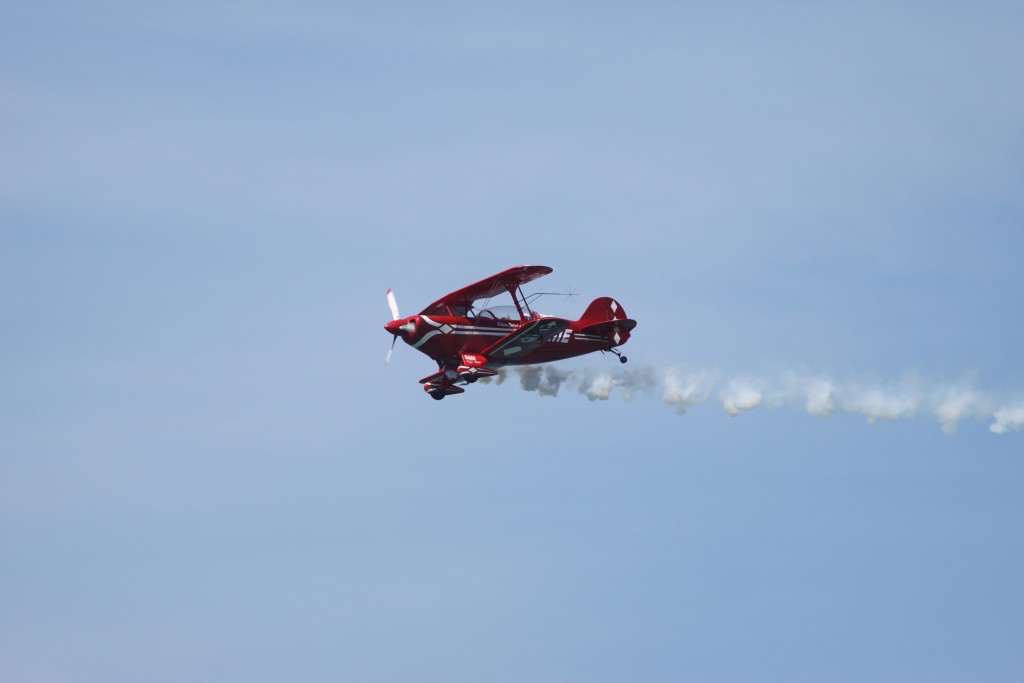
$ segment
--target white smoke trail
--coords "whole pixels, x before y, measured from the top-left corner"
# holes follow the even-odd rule
[[[761,404],[763,397],[762,390],[752,383],[746,380],[733,379],[721,395],[724,409],[735,418],[741,411],[751,410]]]
[[[583,392],[591,401],[608,399],[612,390],[615,386],[615,382],[609,374],[605,373],[600,373],[585,385]]]
[[[665,376],[664,389],[661,399],[667,404],[675,406],[677,414],[682,415],[690,408],[703,403],[709,399],[713,391],[714,383],[711,377],[705,373],[701,373],[681,378],[675,370],[669,370]]]
[[[1010,431],[1016,431],[1024,428],[1024,404],[1019,404],[1011,407],[1001,408],[995,411],[994,416],[994,421],[989,427],[992,432],[999,434],[1004,434]]]
[[[819,417],[830,417],[836,409],[835,400],[835,388],[831,380],[819,377],[801,378],[791,375],[786,380],[788,386],[787,395],[793,395],[804,401],[804,409],[809,415]]]
[[[960,420],[973,415],[978,411],[982,403],[981,397],[975,392],[969,389],[962,390],[950,390],[945,397],[935,408],[935,413],[942,425],[943,431],[948,434],[952,434],[958,431]]]
[[[537,391],[540,395],[551,396],[556,396],[562,383],[571,376],[570,372],[563,371],[553,366],[544,367],[536,366],[523,366],[516,369],[519,373],[522,387],[528,391]]]
[[[609,371],[562,370],[553,366],[523,366],[500,371],[494,382],[500,385],[510,370],[518,374],[522,388],[546,396],[557,396],[562,386],[569,386],[593,401],[606,401],[616,392],[628,401],[641,394],[658,397],[680,415],[715,398],[731,417],[763,406],[768,409],[785,408],[800,410],[811,416],[827,418],[836,413],[862,415],[871,425],[883,420],[902,420],[924,415],[937,419],[944,433],[955,434],[963,420],[988,420],[990,432],[1003,434],[1024,429],[1024,402],[1012,403],[973,387],[971,382],[940,385],[908,380],[893,382],[840,381],[825,375],[804,375],[788,371],[775,378],[740,376],[724,378],[705,370],[684,372],[674,368],[663,371],[648,367]]]

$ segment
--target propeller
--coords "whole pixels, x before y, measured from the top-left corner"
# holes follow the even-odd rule
[[[385,361],[385,365],[388,366],[390,362],[397,337],[394,337],[392,342],[388,350]]]
[[[393,291],[389,288],[386,294],[387,302],[394,321],[399,320],[399,312],[396,299]],[[389,366],[395,344],[399,336],[395,335],[387,353],[384,365]]]
[[[388,304],[392,315],[393,320],[398,320],[400,316],[395,296],[393,291],[389,288],[386,295]]]

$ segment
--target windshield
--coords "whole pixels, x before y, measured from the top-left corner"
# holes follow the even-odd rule
[[[498,320],[503,320],[518,321],[520,317],[518,312],[514,306],[508,305],[504,306],[492,306],[481,310],[477,316],[493,317]]]

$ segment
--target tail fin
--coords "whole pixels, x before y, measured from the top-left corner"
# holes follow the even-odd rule
[[[592,301],[578,322],[590,325],[610,321],[621,320],[628,319],[624,309],[618,302],[611,298],[607,297],[601,297]]]

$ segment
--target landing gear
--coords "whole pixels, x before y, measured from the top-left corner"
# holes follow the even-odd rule
[[[608,351],[613,354],[619,358],[620,363],[625,364],[628,360],[626,356],[622,355],[619,351],[613,348]]]
[[[478,377],[471,375],[469,376],[464,377],[465,383],[470,384],[475,383],[478,379]]]
[[[427,393],[435,400],[441,400],[445,397],[445,393],[441,390],[434,390]]]

